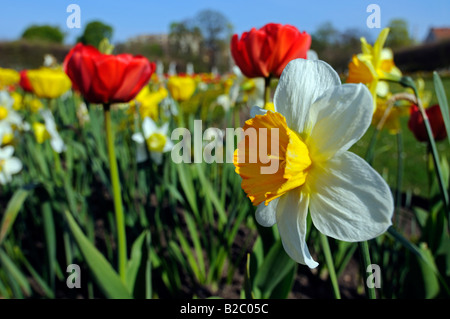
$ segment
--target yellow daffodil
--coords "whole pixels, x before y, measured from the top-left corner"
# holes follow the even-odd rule
[[[32,124],[32,128],[37,142],[40,144],[44,143],[46,140],[50,139],[50,135],[46,129],[45,124],[39,122],[35,122]]]
[[[383,48],[387,37],[389,33],[389,28],[385,28],[380,33],[376,41],[373,46],[367,43],[365,37],[361,38],[362,49],[362,53],[353,56],[352,60],[349,64],[349,74],[347,79],[347,83],[363,83],[367,85],[374,99],[374,112],[376,108],[376,104],[377,90],[381,90],[385,91],[383,86],[379,87],[379,80],[384,79],[399,80],[401,76],[401,71],[394,65],[392,49],[387,48]],[[387,94],[384,91],[382,95]]]
[[[147,148],[153,161],[157,164],[162,164],[162,154],[165,152],[171,151],[174,145],[171,139],[167,136],[168,132],[168,123],[165,123],[163,126],[159,127],[156,124],[150,117],[146,117],[143,122],[142,127],[143,135],[140,132],[133,134],[132,139],[138,144],[137,153],[137,161],[140,162],[147,160]]]
[[[14,91],[10,93],[10,94],[14,101],[12,108],[17,111],[22,109],[23,103],[22,95],[15,91]]]
[[[274,103],[272,102],[267,102],[264,107],[264,109],[270,111],[275,112],[275,110]]]
[[[20,80],[20,73],[12,69],[2,68],[0,68],[0,89],[3,89],[9,86],[17,84]]]
[[[167,83],[167,87],[173,99],[179,102],[189,100],[195,92],[196,88],[196,83],[194,79],[188,76],[171,76]]]
[[[50,140],[50,144],[54,151],[58,153],[65,151],[66,147],[56,128],[56,125],[52,113],[48,110],[43,110],[40,112],[44,120],[45,124],[38,122],[33,123],[32,127],[37,141],[40,144],[44,143],[46,140]]]
[[[373,111],[371,93],[363,84],[341,84],[339,76],[327,63],[317,60],[296,59],[290,62],[283,71],[274,96],[275,112],[253,109],[254,117],[246,122],[244,129],[246,136],[238,145],[234,158],[237,173],[242,177],[242,187],[256,208],[256,220],[263,226],[277,225],[284,248],[291,258],[314,269],[318,264],[310,255],[306,242],[307,214],[311,214],[312,222],[321,233],[339,240],[354,242],[367,240],[384,233],[391,224],[393,201],[389,187],[382,177],[362,159],[347,150],[363,136],[371,122]],[[271,141],[269,146],[260,143],[265,141]],[[252,160],[258,153],[260,157]]]
[[[0,145],[7,145],[12,143],[14,138],[14,134],[13,129],[8,123],[4,121],[0,121]]]
[[[66,92],[71,88],[71,82],[69,78],[63,70],[59,69],[55,69],[43,67],[35,70],[28,70],[27,75],[33,89],[33,91],[38,97],[43,98],[56,98],[60,96]]]
[[[133,108],[137,102],[139,106],[139,111],[142,118],[149,117],[153,119],[153,120],[157,120],[159,112],[159,105],[163,99],[165,99],[168,95],[168,91],[164,87],[160,87],[156,92],[152,92],[149,87],[150,86],[145,86],[138,94],[135,99],[135,100],[130,103]]]
[[[14,100],[7,91],[0,91],[0,121],[4,122],[12,127],[19,128],[23,128],[24,124],[23,120],[19,113],[13,109]]]
[[[392,94],[388,94],[386,97],[377,99],[377,107],[373,115],[372,122],[372,126],[378,126],[383,119],[384,122],[382,128],[387,129],[390,134],[397,134],[400,130],[401,127],[400,122],[400,118],[404,116],[408,116],[409,112],[409,108],[405,105],[396,105],[392,107],[388,111],[388,101]],[[387,110],[389,113],[385,114]]]
[[[32,98],[32,99],[28,101],[28,105],[30,109],[33,113],[37,113],[38,112],[44,107],[42,102],[37,98]]]

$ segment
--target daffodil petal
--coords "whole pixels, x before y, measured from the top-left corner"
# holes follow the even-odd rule
[[[373,109],[372,97],[366,86],[362,84],[344,84],[330,89],[311,106],[309,118],[312,124],[312,130],[306,141],[311,153],[312,159],[322,161],[330,158],[339,151],[346,151],[357,141],[362,137],[370,125],[372,119]]]
[[[14,151],[14,147],[10,145],[9,145],[2,148],[0,148],[0,159],[7,159],[11,157],[13,155]]]
[[[11,176],[7,175],[2,171],[1,173],[0,171],[0,184],[3,185],[7,183],[7,182],[11,180]]]
[[[279,198],[276,198],[268,203],[266,206],[264,202],[258,205],[256,211],[255,215],[257,222],[261,225],[265,227],[269,227],[273,226],[276,222],[276,211],[279,200]]]
[[[174,146],[174,144],[172,140],[170,139],[166,139],[166,144],[164,145],[163,152],[167,152],[172,150]]]
[[[391,220],[394,208],[392,194],[387,184],[375,170],[361,158],[350,152],[344,152],[330,160],[326,168],[311,170],[309,176],[311,193],[310,198],[310,212],[312,220],[315,226],[321,233],[339,240],[352,242],[369,240],[383,234],[391,224]]]
[[[165,123],[158,129],[157,128],[157,132],[158,132],[164,135],[167,135],[169,130],[169,123],[167,122]]]
[[[276,220],[283,246],[288,255],[297,262],[308,266],[311,268],[315,268],[318,264],[311,256],[305,240],[307,227],[307,218],[309,198],[299,192],[298,187],[297,189],[290,191],[280,198],[278,203]]]
[[[145,118],[143,121],[142,128],[145,139],[146,138],[150,137],[153,133],[157,132],[158,128],[155,122],[149,117],[145,117]]]
[[[22,163],[18,158],[14,157],[12,157],[5,161],[5,163],[3,169],[9,174],[15,174],[21,171],[22,167]]]
[[[148,158],[147,151],[146,147],[145,140],[141,143],[139,143],[137,144],[136,153],[136,159],[137,163],[141,163],[146,161]]]
[[[145,143],[145,139],[143,135],[139,132],[135,133],[131,136],[132,140],[139,144],[141,144]]]
[[[62,139],[57,132],[56,134],[58,134],[57,136],[55,135],[51,138],[50,143],[54,151],[58,153],[65,151],[66,147]]]
[[[162,164],[162,153],[156,152],[151,152],[150,155],[153,161],[158,165]]]
[[[341,84],[338,74],[334,71],[332,67],[325,62],[318,60],[295,59],[288,63],[281,76],[274,97],[275,110],[283,115],[286,119],[289,128],[302,134],[307,128],[309,110],[314,101],[324,93],[328,89]]]
[[[263,115],[267,113],[267,110],[264,109],[258,106],[253,106],[250,111],[250,117],[253,118],[257,115]]]

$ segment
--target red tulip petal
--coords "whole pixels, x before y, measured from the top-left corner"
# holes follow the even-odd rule
[[[234,60],[236,64],[241,70],[244,75],[248,77],[256,77],[261,75],[256,73],[253,67],[253,63],[250,60],[247,53],[245,45],[245,40],[248,33],[244,32],[240,40],[239,39],[237,34],[234,34],[231,40],[231,52]]]
[[[123,80],[120,87],[115,93],[112,99],[115,101],[127,102],[134,98],[139,92],[148,82],[152,74],[155,70],[157,66],[153,63],[150,63],[146,58],[142,57],[135,57],[131,60],[130,60],[127,66]]]

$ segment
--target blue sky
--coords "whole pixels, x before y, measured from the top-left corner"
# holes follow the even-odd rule
[[[354,28],[363,30],[375,38],[380,29],[369,29],[366,25],[366,20],[370,13],[366,12],[367,5],[374,3],[379,5],[381,10],[381,27],[385,27],[392,18],[403,18],[409,22],[410,33],[420,41],[424,39],[430,27],[450,26],[450,0],[398,0],[394,1],[376,0],[367,1],[361,0],[348,0],[332,1],[317,0],[313,1],[291,0],[145,0],[112,1],[102,0],[72,0],[68,1],[54,0],[29,1],[3,1],[1,7],[0,30],[0,40],[12,40],[18,38],[29,24],[49,24],[58,26],[67,34],[66,42],[71,43],[80,35],[85,24],[93,20],[100,20],[114,27],[113,42],[121,42],[132,36],[143,34],[167,33],[170,23],[190,18],[203,9],[212,9],[222,12],[234,27],[234,33],[241,33],[254,27],[258,28],[270,22],[294,25],[301,30],[313,33],[321,23],[329,21],[339,30]],[[81,29],[69,29],[66,25],[66,20],[69,15],[66,11],[67,6],[72,3],[81,6]]]

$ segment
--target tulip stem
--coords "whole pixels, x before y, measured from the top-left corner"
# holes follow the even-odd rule
[[[414,85],[413,89],[416,97],[417,97],[418,103],[418,107],[423,118],[423,122],[424,122],[427,133],[428,140],[428,144],[430,147],[434,165],[442,198],[444,207],[446,211],[447,217],[447,225],[450,229],[450,211],[449,196],[447,192],[444,180],[443,175],[439,161],[439,157],[431,127],[428,117],[425,110],[422,105],[419,99],[417,90]]]
[[[359,242],[359,246],[362,259],[362,261],[364,268],[362,272],[365,275],[368,268],[371,264],[371,260],[370,255],[368,241],[362,241],[364,242]],[[376,295],[375,288],[372,286],[367,285],[366,281],[364,280],[365,287],[367,295],[369,299],[376,299]],[[362,277],[365,278],[365,276]]]
[[[327,236],[321,233],[320,234],[320,238],[327,266],[329,272],[330,278],[333,288],[333,292],[336,299],[341,299],[341,295],[340,294],[338,281],[336,273],[332,256]]]
[[[397,168],[397,185],[395,206],[396,222],[398,226],[398,224],[400,220],[400,212],[402,197],[402,192],[403,170],[403,160],[402,156],[403,150],[403,144],[402,133],[400,130],[397,134]]]
[[[109,156],[110,172],[113,194],[118,240],[118,252],[119,274],[121,279],[125,284],[126,278],[127,249],[124,217],[120,184],[117,162],[114,144],[114,135],[111,124],[110,104],[104,104],[104,110],[105,128],[106,132],[108,155]]]
[[[271,77],[269,76],[265,78],[265,82],[264,97],[264,108],[266,108],[267,103],[269,103],[271,99],[271,87],[270,89]]]
[[[417,89],[413,80],[409,77],[403,77],[399,84],[401,84],[412,89],[416,98],[418,107],[424,123],[427,133],[428,141],[433,159],[434,167],[435,168],[439,187],[443,202],[444,208],[448,217],[447,216],[448,227],[450,227],[450,210],[449,195],[448,195],[443,177],[443,175],[439,161],[439,157],[431,126],[428,117],[424,108],[421,103]]]

